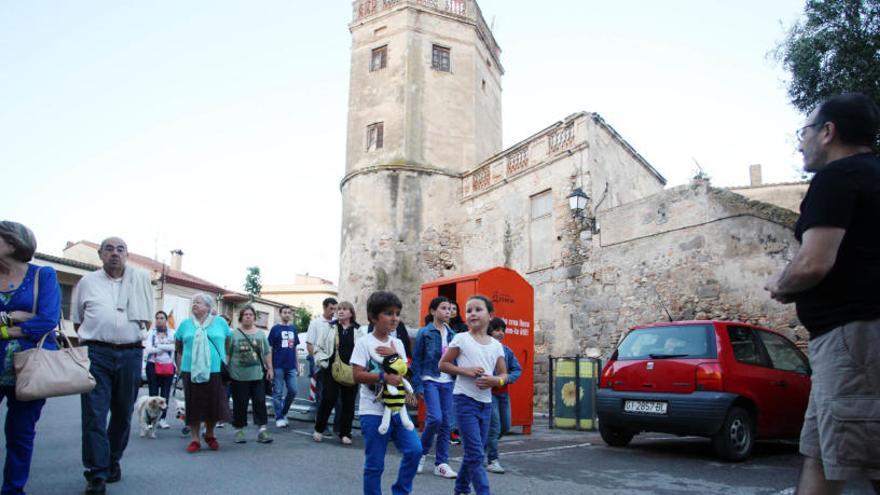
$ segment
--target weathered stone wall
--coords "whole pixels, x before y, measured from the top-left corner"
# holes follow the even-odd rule
[[[459,220],[450,191],[456,190],[459,179],[445,176],[405,170],[361,174],[343,185],[343,212],[340,286],[339,297],[351,301],[359,311],[363,310],[369,293],[375,290],[392,290],[400,296],[404,304],[403,319],[409,326],[418,326],[419,288],[423,282],[455,272],[461,259],[459,229],[450,222]]]
[[[771,300],[763,289],[766,279],[784,266],[792,258],[797,246],[791,227],[795,218],[791,212],[769,205],[756,203],[724,190],[713,189],[703,182],[671,189],[599,214],[600,233],[582,241],[589,255],[566,268],[545,271],[529,277],[536,288],[536,305],[546,306],[536,324],[536,407],[545,409],[547,397],[547,355],[581,355],[607,358],[625,331],[633,326],[667,320],[666,309],[673,319],[718,319],[748,322],[779,330],[795,340],[805,342],[806,334],[797,319],[792,306],[783,306]]]
[[[809,181],[804,182],[771,184],[756,186],[740,187],[730,188],[731,191],[754,200],[773,204],[796,212],[800,212],[800,204],[804,197],[809,186]]]
[[[476,21],[470,17],[453,15],[416,3],[401,2],[395,7],[351,24],[352,39],[347,154],[347,172],[383,164],[406,164],[441,168],[460,173],[501,150],[502,140],[501,107],[501,70],[478,33]],[[366,127],[377,122],[384,122],[384,146],[382,150],[366,151]],[[434,43],[450,49],[450,71],[432,70],[432,47]],[[369,71],[372,50],[387,45],[387,68]]]

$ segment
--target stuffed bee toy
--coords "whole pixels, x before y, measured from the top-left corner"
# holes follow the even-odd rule
[[[405,403],[406,393],[413,393],[413,389],[405,377],[409,371],[405,360],[396,354],[384,358],[382,364],[383,372],[387,375],[392,374],[402,376],[403,390],[386,382],[379,392],[379,396],[384,404],[384,408],[382,420],[378,428],[379,434],[385,434],[389,428],[392,414],[399,414],[401,423],[406,430],[413,430],[414,426],[407,412]]]

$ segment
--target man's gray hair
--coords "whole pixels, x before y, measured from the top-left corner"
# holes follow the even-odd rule
[[[14,249],[12,257],[18,261],[23,262],[27,262],[31,261],[36,251],[37,246],[35,237],[32,231],[23,224],[11,221],[0,221],[0,237]]]
[[[112,237],[108,237],[101,241],[99,248],[99,250],[103,250],[104,247],[107,242],[111,240],[116,240],[120,241],[123,246],[125,246],[125,247],[127,251],[127,244],[121,237],[115,236],[110,236]]]
[[[197,294],[193,296],[193,300],[200,300],[207,305],[210,311],[215,307],[215,303],[214,298],[210,295],[206,293],[202,292]]]

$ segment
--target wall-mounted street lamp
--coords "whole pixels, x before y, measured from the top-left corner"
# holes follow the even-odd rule
[[[568,197],[570,209],[573,215],[579,216],[583,214],[589,199],[588,195],[579,187],[576,187]]]
[[[587,204],[590,198],[580,187],[576,187],[568,196],[570,210],[574,218],[577,219],[579,224],[589,229],[592,234],[598,234],[598,225],[596,221],[595,216],[591,216],[587,210]]]

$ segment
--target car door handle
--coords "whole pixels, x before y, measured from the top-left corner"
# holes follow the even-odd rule
[[[786,386],[787,388],[787,382],[786,382],[782,380],[778,380],[780,381],[776,381],[772,382],[773,385],[785,388]]]

